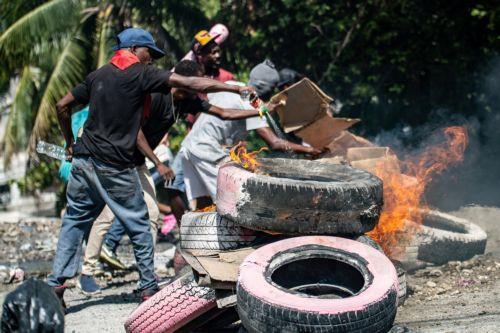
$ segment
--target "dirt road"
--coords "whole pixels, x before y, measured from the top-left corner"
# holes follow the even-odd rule
[[[488,234],[487,255],[476,258],[457,267],[456,263],[418,271],[409,276],[409,287],[412,293],[407,300],[404,306],[399,308],[395,324],[406,327],[414,332],[498,332],[500,325],[500,241],[500,208],[470,206],[461,209],[453,214],[468,218],[485,229]],[[137,302],[125,298],[122,294],[130,293],[135,287],[136,274],[130,274],[123,277],[115,278],[99,297],[88,298],[79,293],[75,288],[69,289],[66,296],[71,310],[66,316],[66,332],[124,332],[123,323],[130,312],[137,306]],[[3,302],[6,292],[0,293],[0,302]],[[11,285],[8,289],[15,287]]]

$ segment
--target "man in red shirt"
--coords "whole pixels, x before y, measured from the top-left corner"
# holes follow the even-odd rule
[[[204,71],[204,76],[214,79],[221,82],[225,82],[234,79],[233,74],[226,70],[220,67],[221,59],[221,47],[216,41],[218,35],[211,35],[207,30],[202,30],[195,35],[195,41],[192,47],[192,50],[195,56],[196,61],[201,65]]]

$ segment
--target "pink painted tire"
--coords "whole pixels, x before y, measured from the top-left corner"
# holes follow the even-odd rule
[[[192,272],[176,280],[161,290],[148,300],[139,305],[139,307],[131,313],[124,325],[126,332],[133,333],[157,333],[174,332],[205,313],[216,306],[215,293],[213,289],[206,287],[201,287],[196,284],[193,279]]]
[[[360,235],[373,229],[378,222],[383,202],[382,181],[371,173],[344,165],[337,165],[315,161],[279,158],[267,159],[263,158],[258,160],[262,164],[259,168],[262,174],[249,172],[231,162],[220,167],[217,180],[217,210],[220,215],[234,222],[241,227],[255,230],[270,231],[291,235]]]
[[[286,239],[261,247],[247,257],[240,267],[237,289],[237,309],[243,325],[250,332],[370,332],[387,332],[393,324],[397,308],[398,279],[394,266],[385,255],[369,246],[349,239],[325,236],[308,236]]]

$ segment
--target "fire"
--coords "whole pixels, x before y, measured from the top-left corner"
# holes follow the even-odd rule
[[[267,147],[263,147],[257,151],[251,152],[247,152],[245,145],[241,141],[230,150],[230,158],[235,162],[240,165],[244,168],[254,173],[260,165],[256,158],[259,153],[267,149]]]
[[[216,210],[216,206],[217,205],[213,204],[211,205],[210,205],[206,207],[195,210],[195,212],[215,212]]]
[[[424,213],[427,206],[422,200],[426,188],[434,176],[440,173],[450,166],[461,162],[468,142],[467,129],[463,126],[454,126],[443,129],[444,140],[440,143],[426,149],[420,154],[400,162],[405,174],[391,173],[380,165],[375,168],[374,173],[383,180],[384,188],[384,209],[377,227],[369,233],[384,249],[387,253],[397,257],[397,255],[411,239],[414,232],[407,230],[406,220],[410,220],[418,224],[422,223]]]

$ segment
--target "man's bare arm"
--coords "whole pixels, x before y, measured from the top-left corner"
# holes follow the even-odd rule
[[[71,104],[75,101],[73,94],[69,91],[63,98],[58,101],[56,105],[57,115],[61,130],[66,142],[66,149],[68,150],[68,154],[71,155],[71,148],[74,141],[71,128],[71,112],[70,108]]]
[[[259,115],[259,111],[255,109],[251,110],[231,109],[220,108],[212,105],[208,111],[207,113],[214,115],[224,120],[233,120],[244,119],[257,116]]]
[[[149,144],[141,128],[139,130],[136,142],[137,147],[142,154],[152,161],[156,168],[159,173],[167,180],[171,179],[175,177],[174,172],[163,164],[154,153]]]
[[[268,127],[263,127],[265,128],[260,128],[256,130],[259,135],[266,143],[272,150],[289,151],[293,151],[297,153],[302,153],[314,155],[318,155],[322,153],[322,150],[317,149],[312,147],[308,147],[285,140],[280,138]]]
[[[189,77],[183,76],[172,72],[168,82],[169,86],[179,88],[187,89],[195,91],[204,93],[225,92],[231,92],[240,94],[243,91],[248,91],[252,92],[255,90],[251,87],[245,86],[231,85],[220,82],[212,79],[201,77]]]

